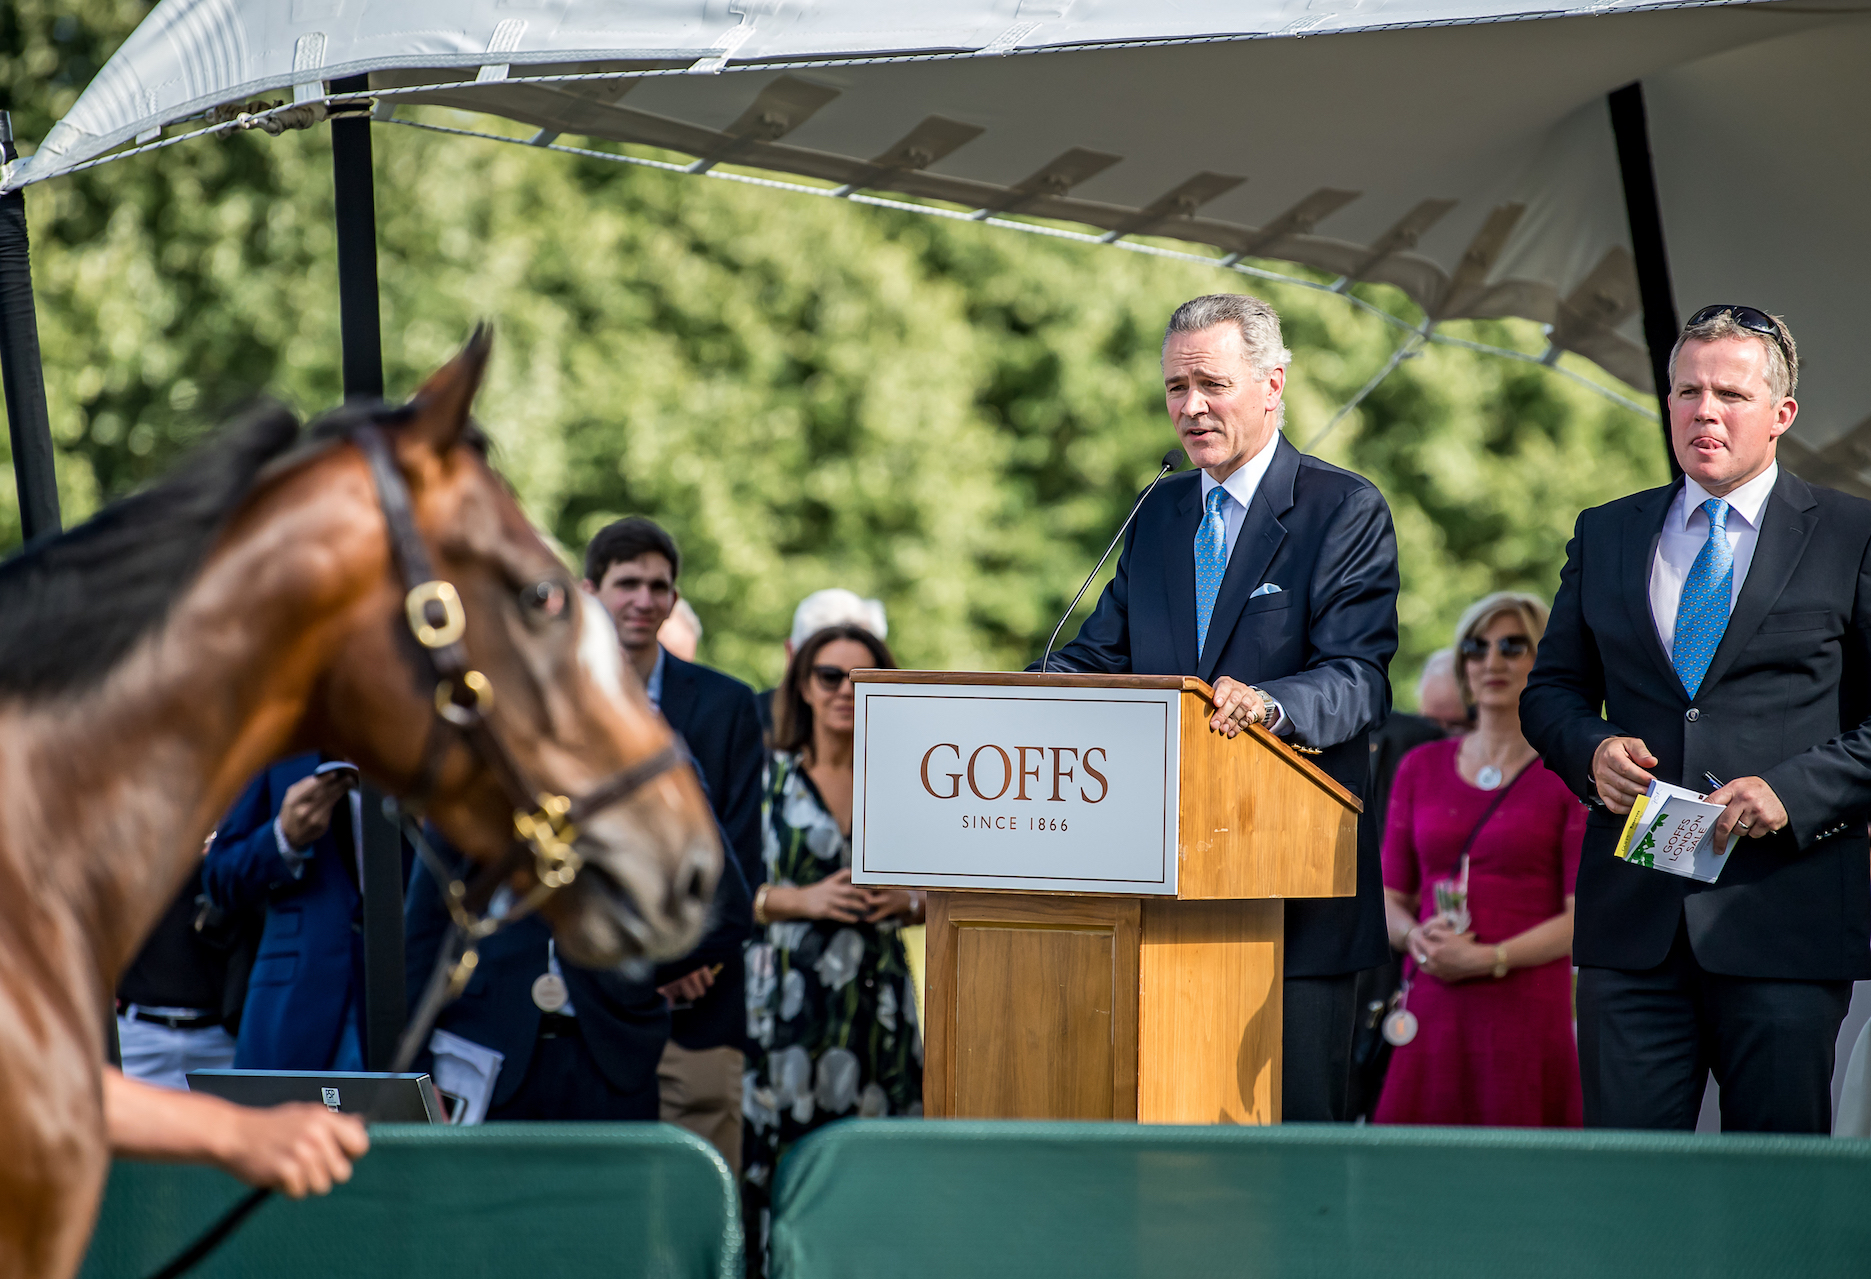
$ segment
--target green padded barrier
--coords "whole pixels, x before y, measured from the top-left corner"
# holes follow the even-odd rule
[[[1574,1279],[1871,1275],[1871,1141],[1815,1138],[1303,1126],[1264,1129],[1093,1124],[878,1120],[838,1123],[801,1142],[778,1170],[772,1249],[774,1279],[954,1276],[1275,1276],[1310,1279],[1447,1279],[1451,1276]]]
[[[202,1279],[264,1276],[268,1279],[493,1279],[580,1279],[585,1276],[639,1276],[674,1279],[736,1279],[743,1265],[736,1193],[728,1170],[714,1149],[680,1129],[663,1125],[593,1124],[500,1124],[464,1129],[402,1125],[373,1126],[371,1152],[357,1163],[352,1181],[323,1199],[268,1200],[194,1274]],[[209,1169],[119,1161],[114,1167],[82,1279],[145,1279],[247,1192],[237,1181]]]

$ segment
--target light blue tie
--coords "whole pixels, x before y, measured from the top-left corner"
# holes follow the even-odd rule
[[[1205,500],[1205,516],[1197,531],[1194,544],[1196,578],[1195,599],[1198,652],[1198,662],[1204,647],[1210,621],[1227,566],[1228,556],[1226,525],[1222,510],[1230,495],[1219,484],[1209,492]]]
[[[1732,596],[1733,568],[1732,551],[1724,529],[1730,507],[1720,499],[1710,498],[1701,505],[1709,520],[1709,533],[1685,580],[1676,618],[1671,658],[1673,667],[1692,700],[1697,694],[1728,623]]]

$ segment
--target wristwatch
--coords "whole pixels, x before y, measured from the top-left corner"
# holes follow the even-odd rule
[[[1504,944],[1493,947],[1495,962],[1492,968],[1492,976],[1496,979],[1504,978],[1510,970],[1506,950]]]
[[[1261,689],[1255,686],[1249,686],[1249,690],[1259,699],[1261,706],[1260,716],[1252,722],[1263,725],[1270,730],[1277,724],[1281,713],[1280,705]]]

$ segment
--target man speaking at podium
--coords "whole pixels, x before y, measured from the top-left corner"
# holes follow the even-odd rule
[[[1389,713],[1388,665],[1397,647],[1397,555],[1389,510],[1378,490],[1365,479],[1301,453],[1280,436],[1287,352],[1275,310],[1249,295],[1202,296],[1180,306],[1168,322],[1162,357],[1168,411],[1182,447],[1199,471],[1170,476],[1142,501],[1111,582],[1075,639],[1050,658],[1047,669],[1072,672],[1195,675],[1213,684],[1217,700],[1211,728],[1232,736],[1259,722],[1294,746],[1319,752],[1316,763],[1355,794],[1361,794],[1368,763],[1367,735]],[[1287,901],[1285,923],[1283,1118],[1289,1122],[1344,1119],[1360,972],[1387,959],[1380,865],[1370,856],[1359,860],[1355,898]]]

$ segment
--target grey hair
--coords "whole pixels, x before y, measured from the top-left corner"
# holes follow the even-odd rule
[[[1668,375],[1673,390],[1678,355],[1688,341],[1711,341],[1739,337],[1760,342],[1767,354],[1767,379],[1770,390],[1776,399],[1793,397],[1797,388],[1799,357],[1793,335],[1782,317],[1767,313],[1778,329],[1781,342],[1777,342],[1765,334],[1741,325],[1725,310],[1703,323],[1687,327],[1676,341],[1668,360]]]
[[[1453,647],[1443,647],[1434,651],[1426,658],[1418,680],[1416,688],[1419,706],[1423,700],[1426,689],[1431,679],[1443,674],[1454,676],[1455,654]]]
[[[1240,334],[1248,361],[1258,378],[1265,379],[1273,369],[1290,367],[1292,352],[1284,346],[1280,317],[1269,304],[1251,295],[1239,294],[1212,294],[1195,298],[1180,305],[1172,315],[1165,330],[1164,348],[1173,334],[1197,332],[1225,324],[1233,324]],[[1285,404],[1283,397],[1276,418],[1276,429],[1284,428]]]

